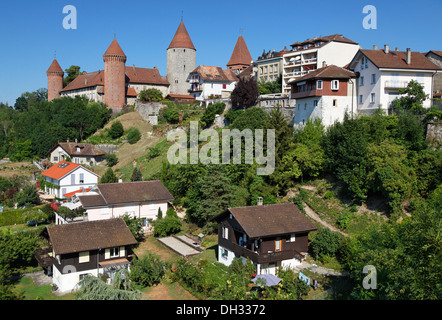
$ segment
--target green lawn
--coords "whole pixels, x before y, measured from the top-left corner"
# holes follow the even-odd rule
[[[60,296],[56,296],[52,291],[51,285],[37,286],[34,283],[31,277],[27,276],[22,278],[16,282],[15,286],[15,290],[23,295],[25,300],[75,300],[75,294],[71,293]]]

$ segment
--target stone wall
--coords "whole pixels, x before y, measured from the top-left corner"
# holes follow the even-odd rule
[[[141,102],[137,100],[135,103],[135,107],[134,110],[139,113],[141,117],[152,125],[157,125],[158,123],[159,110],[162,108],[167,107],[167,106],[160,102]]]
[[[439,122],[434,121],[436,122],[429,122],[427,125],[427,130],[426,139],[429,143],[435,147],[440,147],[442,144],[442,122],[438,121]]]

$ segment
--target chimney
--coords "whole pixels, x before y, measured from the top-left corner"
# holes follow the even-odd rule
[[[399,50],[397,46],[395,49],[395,51],[398,51]]]
[[[262,197],[258,197],[257,200],[257,205],[260,205],[258,206],[263,205],[263,198]]]
[[[135,64],[133,64],[133,70],[135,73]]]
[[[327,65],[326,61],[323,61],[323,67],[327,67]]]
[[[373,45],[373,50],[378,50],[378,49],[377,45]]]
[[[407,48],[406,57],[406,62],[409,66],[411,63],[411,49],[409,48]]]
[[[69,142],[69,138],[67,138],[67,142]]]
[[[118,181],[118,183],[122,183],[123,182],[122,178],[119,178]]]
[[[387,44],[384,45],[384,50],[385,54],[388,54],[389,52],[389,45]]]

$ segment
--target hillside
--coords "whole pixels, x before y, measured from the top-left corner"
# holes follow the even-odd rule
[[[129,181],[130,168],[133,168],[133,161],[143,157],[148,153],[148,148],[153,146],[163,138],[153,135],[152,126],[139,115],[138,112],[131,112],[120,116],[108,122],[105,127],[99,130],[88,140],[96,144],[118,144],[118,149],[115,153],[118,159],[118,163],[114,166],[112,168],[115,172],[120,174],[124,181]],[[131,127],[135,127],[139,129],[141,133],[141,139],[133,145],[125,141],[125,136],[117,140],[112,141],[105,138],[106,129],[110,128],[115,121],[120,121],[122,124],[125,131]],[[94,171],[101,175],[107,170],[106,162],[104,162],[99,165],[92,168]]]

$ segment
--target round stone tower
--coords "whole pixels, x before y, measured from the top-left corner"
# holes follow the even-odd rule
[[[192,72],[196,67],[196,50],[194,46],[182,20],[167,50],[167,78],[170,85],[169,88],[169,93],[187,95],[189,94],[188,90],[190,86],[189,82],[186,81],[190,72]]]
[[[55,58],[47,71],[48,83],[48,101],[52,101],[52,100],[60,97],[60,92],[63,88],[63,79],[64,73],[57,60]]]
[[[115,38],[103,56],[104,64],[104,103],[116,113],[120,112],[126,100],[125,73],[125,63],[127,58],[118,43]]]

